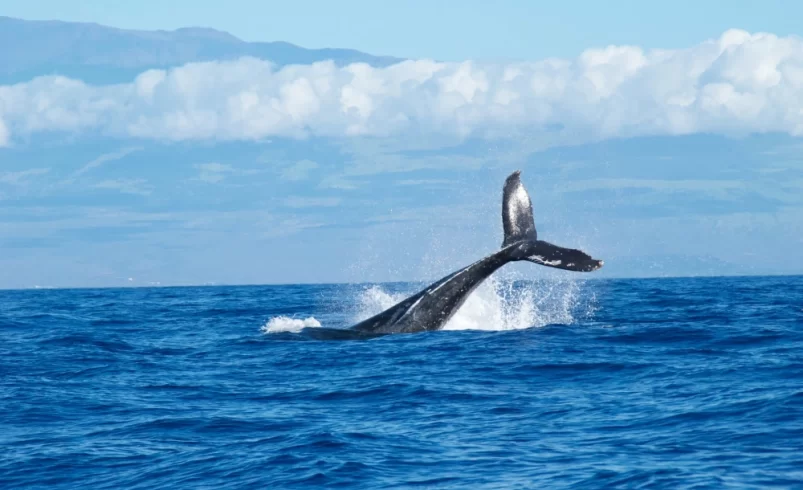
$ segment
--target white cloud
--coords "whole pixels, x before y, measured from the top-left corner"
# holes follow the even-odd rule
[[[113,152],[103,154],[88,163],[72,174],[71,178],[75,178],[91,170],[109,162],[119,160],[132,153],[141,150],[141,147],[129,147]]]
[[[152,192],[152,188],[145,179],[115,179],[111,180],[105,180],[98,183],[93,186],[94,188],[101,189],[116,190],[122,193],[135,195],[146,196],[150,195]]]
[[[341,198],[325,197],[305,197],[293,196],[284,200],[285,205],[292,208],[324,207],[332,207],[336,206],[341,202]]]
[[[603,189],[612,189],[616,190],[629,189],[646,189],[654,191],[686,191],[706,193],[710,196],[714,193],[725,193],[729,191],[744,189],[748,187],[746,181],[734,180],[717,180],[673,179],[675,180],[620,178],[597,178],[588,180],[568,181],[557,185],[563,191],[583,191]]]
[[[201,171],[200,172],[198,179],[204,182],[211,183],[217,183],[221,182],[227,178],[227,176],[233,176],[252,175],[260,173],[260,171],[255,169],[245,170],[235,168],[228,164],[222,164],[215,162],[210,163],[198,164],[194,166]]]
[[[301,181],[307,179],[311,170],[318,168],[319,166],[316,162],[305,159],[296,162],[292,165],[285,168],[282,172],[280,176],[281,179],[287,181]]]
[[[101,155],[89,162],[82,167],[71,174],[67,178],[60,182],[60,185],[72,185],[80,177],[86,173],[107,163],[121,159],[132,153],[143,149],[140,147],[128,147],[117,151],[104,154]]]
[[[455,183],[451,180],[443,179],[404,179],[404,180],[395,181],[395,185],[406,186],[447,186]]]
[[[43,77],[0,89],[0,145],[15,137],[43,131],[101,131],[115,135],[164,140],[257,140],[277,136],[302,137],[313,135],[340,137],[434,134],[452,137],[478,136],[483,137],[513,136],[521,130],[536,135],[547,127],[562,127],[564,138],[583,140],[656,134],[780,132],[803,135],[803,39],[730,30],[720,37],[683,50],[645,50],[629,45],[587,50],[574,60],[553,59],[509,64],[451,63],[408,61],[380,69],[357,63],[341,68],[330,62],[285,67],[277,70],[267,62],[251,58],[222,62],[193,63],[175,69],[146,71],[129,84],[97,87],[61,77]]]
[[[318,186],[319,188],[326,189],[354,190],[360,187],[361,183],[356,181],[343,178],[342,176],[332,175],[322,179]]]
[[[9,144],[9,132],[2,117],[0,117],[0,148],[6,146]],[[0,112],[0,116],[1,116],[2,116],[2,112]]]
[[[33,177],[47,174],[50,170],[50,168],[35,168],[29,170],[13,172],[0,172],[0,184],[6,184],[16,186],[22,186],[27,185],[29,177]]]
[[[235,169],[231,165],[216,163],[207,163],[203,164],[199,164],[194,166],[200,170],[199,180],[209,183],[217,183],[225,179],[226,174],[230,174],[235,172]]]

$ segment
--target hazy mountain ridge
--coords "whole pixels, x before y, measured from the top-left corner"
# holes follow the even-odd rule
[[[0,50],[0,84],[18,83],[39,76],[56,74],[77,78],[90,83],[118,83],[129,81],[140,72],[153,68],[167,68],[192,62],[235,59],[246,55],[272,61],[278,65],[307,64],[331,59],[340,65],[363,61],[374,66],[385,66],[398,62],[398,58],[372,55],[349,49],[308,49],[285,42],[246,42],[228,33],[209,28],[190,27],[169,31],[146,31],[118,29],[97,24],[54,21],[32,21],[0,16],[0,45],[11,48]]]

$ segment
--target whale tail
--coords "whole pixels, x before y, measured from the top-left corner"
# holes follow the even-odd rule
[[[502,216],[504,233],[503,248],[510,247],[511,260],[524,260],[550,267],[581,272],[588,272],[596,270],[602,267],[603,261],[594,259],[580,250],[561,247],[538,239],[534,221],[531,201],[528,193],[520,179],[520,171],[516,171],[507,178],[504,186]]]

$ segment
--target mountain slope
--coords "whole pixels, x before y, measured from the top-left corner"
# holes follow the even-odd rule
[[[191,62],[234,59],[245,55],[273,61],[276,65],[305,64],[332,59],[339,65],[361,61],[376,66],[386,66],[401,60],[397,58],[376,56],[349,49],[307,49],[285,42],[245,42],[227,33],[207,28],[185,28],[172,31],[144,31],[119,29],[96,24],[53,21],[30,21],[0,16],[0,46],[6,47],[0,51],[0,84],[18,83],[42,75],[59,74],[98,84],[128,82],[140,72],[152,68],[166,68]]]

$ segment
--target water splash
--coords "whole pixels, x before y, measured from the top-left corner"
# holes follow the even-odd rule
[[[386,291],[381,285],[372,285],[360,291],[357,295],[356,301],[357,307],[356,312],[352,319],[352,323],[357,323],[381,312],[393,306],[406,298],[415,292],[414,290],[393,293]]]
[[[261,327],[262,333],[299,332],[304,328],[313,327],[322,327],[318,320],[311,316],[305,319],[298,319],[285,316],[278,316],[270,319],[266,324]]]
[[[494,274],[477,288],[443,328],[443,330],[477,330],[494,331],[522,329],[555,324],[570,324],[591,318],[595,310],[596,298],[592,290],[585,290],[586,281],[563,277],[557,274],[538,280],[517,280],[519,276],[513,271]],[[381,285],[372,285],[359,290],[345,309],[352,311],[335,323],[346,328],[390,308],[420,290],[425,284],[412,284],[402,290],[390,290]],[[321,327],[321,323],[312,315],[304,319],[279,316],[269,319],[261,329],[263,333],[298,332],[307,327]]]
[[[492,276],[477,288],[444,327],[443,330],[485,330],[492,331],[521,329],[554,324],[572,324],[579,318],[586,318],[592,315],[594,310],[594,294],[585,297],[581,294],[583,282],[575,280],[550,279],[538,281],[515,281],[511,279]],[[402,293],[387,292],[382,286],[374,285],[361,291],[357,299],[357,312],[353,319],[355,323],[381,312],[404,299],[417,290],[413,289]]]

